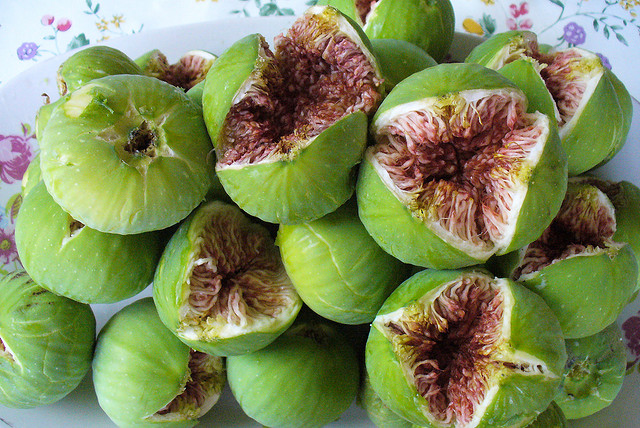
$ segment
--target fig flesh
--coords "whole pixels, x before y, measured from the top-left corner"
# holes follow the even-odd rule
[[[194,351],[184,344],[163,325],[159,318],[152,299],[147,296],[124,307],[109,319],[99,334],[92,366],[94,387],[100,406],[113,422],[120,426],[144,426],[191,427],[197,424],[197,420],[216,404],[226,380],[223,358]]]
[[[273,53],[261,35],[254,34],[241,39],[220,55],[207,75],[202,102],[205,120],[217,155],[216,172],[228,195],[246,212],[265,221],[276,223],[299,223],[316,219],[338,208],[352,195],[355,182],[354,168],[360,162],[366,142],[367,114],[372,114],[382,97],[382,78],[366,37],[353,23],[332,7],[311,7],[284,33],[275,38]]]
[[[134,296],[150,284],[163,248],[163,242],[159,232],[123,235],[100,232],[92,229],[75,220],[54,201],[47,191],[43,181],[39,181],[24,198],[16,224],[15,234],[17,250],[24,268],[37,283],[50,291],[83,303],[112,303]]]
[[[187,91],[199,83],[204,81],[206,75],[216,58],[216,56],[206,51],[200,50],[193,50],[186,53],[175,63],[171,64],[165,54],[158,49],[154,49],[147,52],[135,60],[145,74],[157,78]]]
[[[392,0],[320,0],[317,4],[326,4],[337,8],[360,24],[368,37],[372,39],[394,39],[403,40],[416,45],[425,51],[437,61],[441,61],[449,51],[453,40],[455,23],[454,11],[450,0],[404,0],[400,2]]]
[[[499,69],[515,60],[526,58],[535,62],[537,67],[557,105],[559,132],[564,149],[567,154],[570,175],[577,175],[592,169],[607,162],[621,149],[627,137],[631,125],[632,109],[631,97],[626,89],[613,72],[604,66],[600,58],[594,53],[575,47],[564,50],[543,52],[539,49],[536,34],[529,31],[510,31],[494,35],[473,50],[465,61],[477,63],[493,69]]]
[[[544,113],[527,113],[527,99],[514,83],[492,70],[473,64],[441,64],[416,73],[399,83],[385,99],[374,117],[371,131],[377,143],[366,151],[357,185],[357,195],[360,218],[369,232],[383,249],[406,263],[441,269],[450,269],[482,263],[494,254],[504,254],[533,241],[548,226],[560,207],[567,183],[566,161],[556,129]]]
[[[600,189],[577,177],[569,180],[569,186],[561,209],[550,225],[536,241],[512,253],[491,261],[490,265],[496,273],[519,281],[543,297],[558,317],[566,338],[578,338],[593,335],[615,321],[630,299],[637,286],[638,272],[638,262],[632,247],[628,243],[614,240],[616,232],[616,210],[610,199]]]
[[[567,419],[577,419],[589,416],[609,406],[618,395],[621,389],[625,376],[627,361],[627,356],[621,329],[616,323],[612,324],[594,335],[578,339],[566,339],[566,347],[568,356],[560,391],[554,400],[562,410]]]
[[[55,201],[75,219],[96,230],[108,233],[133,234],[167,228],[185,218],[203,199],[211,184],[210,165],[207,158],[212,149],[200,110],[182,90],[152,77],[131,75],[114,75],[93,80],[65,97],[53,111],[40,140],[42,178]]]
[[[80,50],[72,55],[61,64],[57,72],[56,78],[59,94],[62,96],[77,89],[92,80],[110,75],[125,74],[131,74],[142,75],[143,71],[131,58],[121,51],[115,48],[99,45],[93,45]]]
[[[227,358],[228,380],[231,391],[245,413],[263,426],[276,427],[321,427],[334,421],[347,409],[356,397],[359,378],[358,362],[352,347],[339,332],[336,325],[308,311],[302,311],[292,326],[268,346],[255,352]]]
[[[278,232],[276,243],[279,247],[286,270],[302,300],[314,311],[325,318],[344,324],[361,324],[371,322],[385,299],[407,277],[408,267],[382,250],[370,236],[358,218],[355,201],[350,200],[336,211],[316,220],[306,223],[294,225],[281,225]]]
[[[471,269],[442,271],[427,269],[416,274],[399,286],[386,301],[373,322],[366,346],[366,369],[373,388],[383,402],[393,411],[417,425],[431,427],[491,427],[524,426],[547,408],[557,391],[566,359],[566,353],[559,322],[541,298],[524,287],[508,279],[495,278],[482,270]]]
[[[227,356],[255,351],[269,344],[293,322],[303,303],[288,277],[273,239],[265,227],[251,221],[237,206],[217,201],[212,201],[198,207],[178,228],[165,248],[154,277],[153,297],[163,323],[190,347],[211,354]]]
[[[76,388],[87,373],[91,365],[96,329],[96,322],[91,306],[59,296],[44,289],[34,282],[24,270],[17,270],[0,279],[0,405],[16,408],[30,408],[51,404],[60,400]]]

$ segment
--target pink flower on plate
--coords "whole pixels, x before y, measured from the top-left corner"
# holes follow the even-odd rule
[[[57,22],[56,27],[59,31],[64,32],[70,29],[72,22],[67,18],[60,18]]]
[[[518,5],[514,4],[512,4],[509,6],[511,14],[514,18],[517,18],[528,13],[529,11],[527,2],[522,2]]]
[[[14,232],[10,230],[5,230],[4,228],[0,228],[0,264],[7,265],[18,260],[18,254],[15,242]]]
[[[0,180],[9,184],[21,180],[33,156],[30,140],[34,138],[34,135],[29,135],[29,127],[23,124],[23,135],[0,135]]]
[[[47,14],[46,14],[42,16],[41,21],[42,25],[49,26],[53,24],[54,20],[55,19],[53,15]]]

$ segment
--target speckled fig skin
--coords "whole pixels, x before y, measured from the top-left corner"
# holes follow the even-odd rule
[[[625,376],[627,361],[627,354],[621,329],[615,322],[594,335],[579,339],[570,339],[566,341],[566,346],[568,357],[563,383],[558,394],[554,399],[565,415],[567,419],[577,419],[589,416],[609,406],[618,395],[621,389]]]
[[[75,219],[92,228],[107,233],[134,234],[167,228],[185,218],[203,199],[210,186],[210,165],[207,159],[212,148],[200,110],[182,90],[152,77],[133,75],[113,75],[93,80],[63,98],[61,104],[53,110],[40,141],[42,178],[55,201]]]
[[[137,294],[150,284],[163,248],[160,232],[129,235],[109,234],[90,229],[71,218],[49,195],[44,184],[41,180],[28,193],[24,199],[16,224],[16,246],[23,265],[35,281],[52,292],[85,303],[113,303]]]
[[[34,282],[24,270],[19,269],[0,278],[0,404],[14,408],[31,408],[48,405],[59,401],[77,387],[90,369],[96,332],[96,321],[90,306],[49,292]]]
[[[542,297],[552,309],[560,321],[565,338],[577,339],[595,334],[616,320],[637,289],[638,261],[633,248],[627,242],[619,240],[622,236],[614,234],[601,248],[595,248],[590,243],[586,248],[567,258],[557,259],[535,271],[521,276],[517,276],[517,270],[522,263],[526,247],[506,255],[494,258],[487,263],[487,267],[498,275],[514,278]],[[569,180],[568,192],[580,192],[581,186],[596,187],[588,185],[588,181],[576,177]],[[634,227],[623,227],[623,230],[629,230],[635,235]],[[637,211],[633,208],[632,218],[637,216]],[[618,215],[616,211],[616,224]]]
[[[585,96],[588,97],[581,101],[574,115],[560,126],[559,131],[563,146],[568,158],[569,174],[573,176],[578,175],[604,164],[614,157],[625,143],[630,127],[632,115],[631,97],[624,85],[611,70],[605,67],[599,57],[593,53],[579,48],[572,48],[561,51],[549,50],[543,53],[538,49],[537,36],[534,32],[517,30],[496,34],[472,50],[464,62],[480,64],[497,70],[514,60],[524,57],[534,58],[543,73],[545,68],[540,65],[544,59],[560,53],[572,53],[585,58],[583,64],[574,68],[576,72],[592,73],[600,77],[587,85]]]
[[[356,190],[360,218],[369,232],[383,249],[406,263],[440,269],[451,269],[483,263],[494,253],[504,254],[534,240],[551,221],[559,209],[566,189],[567,177],[567,164],[555,126],[549,125],[546,143],[536,164],[520,173],[520,186],[527,186],[527,190],[517,216],[512,225],[514,229],[511,241],[491,250],[473,253],[440,237],[424,219],[419,207],[408,206],[396,196],[397,189],[391,189],[390,178],[374,158],[376,147],[368,148],[361,166]],[[385,99],[373,118],[371,133],[375,136],[377,130],[384,125],[383,117],[392,109],[423,102],[432,98],[449,96],[467,90],[478,89],[487,91],[501,89],[521,93],[514,83],[498,73],[481,66],[472,64],[442,64],[416,73],[399,83]]]
[[[523,426],[532,420],[549,405],[559,386],[566,357],[562,335],[557,319],[541,298],[522,286],[510,280],[494,278],[494,285],[504,297],[503,324],[500,337],[491,358],[497,360],[494,367],[502,367],[488,374],[488,383],[497,389],[488,402],[480,405],[483,414],[474,416],[472,426],[483,427],[502,427]],[[409,377],[410,370],[402,361],[402,355],[395,351],[395,346],[380,329],[384,323],[401,316],[407,311],[416,317],[439,296],[448,285],[465,277],[493,278],[487,271],[472,268],[461,270],[439,270],[427,269],[416,274],[399,286],[386,301],[373,323],[366,345],[366,367],[373,389],[391,410],[417,425],[429,427],[456,427],[455,420],[448,423],[439,422],[428,410],[430,406]],[[527,373],[508,368],[511,364],[505,362],[503,366],[498,361],[512,361],[514,367],[530,364],[538,364],[536,371]],[[417,338],[411,343],[417,347],[421,342]],[[446,321],[441,328],[447,329]]]
[[[281,225],[276,240],[287,272],[300,296],[306,305],[325,318],[344,324],[361,324],[371,322],[386,298],[408,275],[408,266],[393,257],[381,249],[370,236],[358,218],[356,201],[352,199],[333,212],[317,220],[297,225]]]
[[[339,331],[336,324],[321,318],[305,307],[291,327],[267,347],[252,353],[227,358],[228,382],[233,395],[245,413],[263,426],[288,428],[303,427],[321,427],[336,421],[349,407],[356,397],[359,378],[358,362],[352,346]]]
[[[226,381],[224,359],[217,357],[209,356],[202,376],[194,375],[190,363],[192,351],[165,327],[160,320],[152,299],[147,297],[135,301],[116,312],[100,331],[92,364],[93,383],[100,406],[113,422],[119,426],[183,428],[197,425],[198,419],[216,403]],[[194,395],[190,381],[198,382],[204,395],[204,402],[196,403],[186,400],[172,408],[167,406],[183,393]]]
[[[124,74],[134,74],[139,75],[144,74],[142,70],[131,58],[121,51],[111,47],[100,45],[89,46],[75,53],[63,62],[58,69],[56,78],[58,86],[59,94],[62,96],[77,89],[92,80],[109,75]]]
[[[229,137],[239,126],[231,126],[238,121],[232,113],[251,101],[244,94],[254,94],[253,85],[264,85],[275,64],[267,50],[264,38],[257,33],[240,39],[219,56],[207,75],[202,99],[203,113],[217,156],[216,173],[229,197],[247,213],[268,222],[290,224],[314,220],[336,209],[352,196],[355,185],[355,168],[361,160],[366,143],[368,118],[365,112],[358,110],[330,119],[316,119],[329,126],[316,135],[306,129],[312,127],[306,124],[291,133],[276,138],[264,137],[271,144],[277,144],[286,137],[287,146],[265,156],[260,155],[259,149],[265,147],[264,141],[259,142],[240,159],[225,161],[225,154],[244,150],[237,142],[250,141],[248,136]],[[334,31],[345,36],[357,46],[375,69],[379,80],[377,90],[383,91],[379,69],[365,34],[350,20],[333,8],[325,7],[312,7],[296,23],[307,19],[323,31]],[[269,120],[251,119],[265,126]],[[293,24],[297,32],[301,30]],[[292,114],[288,109],[286,115]]]
[[[181,340],[192,348],[206,353],[224,356],[237,355],[255,351],[270,344],[291,325],[302,305],[302,301],[288,278],[270,234],[262,225],[255,223],[236,206],[218,201],[210,201],[197,208],[174,232],[165,248],[154,276],[153,298],[163,323]],[[221,307],[201,315],[193,310],[193,301],[200,302],[200,298],[196,296],[191,299],[192,287],[204,287],[203,280],[195,281],[196,271],[199,276],[205,277],[214,285],[219,284],[219,288],[211,293]],[[265,302],[266,310],[275,312],[268,314],[261,312],[261,304]],[[239,293],[237,300],[228,296],[232,293]],[[220,314],[221,309],[227,310],[229,314]],[[231,311],[237,306],[241,307],[236,311]]]
[[[404,40],[414,44],[425,50],[437,61],[441,61],[449,51],[453,40],[455,20],[453,6],[449,0],[404,0],[400,2],[389,0],[377,0],[369,1],[371,11],[366,14],[365,22],[357,6],[358,0],[321,0],[317,3],[335,7],[360,24],[370,39],[395,39]]]

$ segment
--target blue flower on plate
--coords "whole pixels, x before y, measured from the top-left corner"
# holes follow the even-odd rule
[[[33,58],[37,55],[39,46],[33,42],[24,42],[17,50],[17,55],[20,60],[29,60]]]
[[[571,45],[576,46],[584,43],[586,39],[586,32],[584,28],[578,24],[574,22],[570,22],[564,27],[563,32],[564,30],[563,36],[564,40]]]

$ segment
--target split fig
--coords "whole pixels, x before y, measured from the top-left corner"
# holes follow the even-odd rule
[[[306,223],[294,225],[281,225],[278,232],[276,243],[279,247],[286,270],[302,300],[314,311],[325,318],[344,324],[361,324],[371,322],[384,301],[393,290],[407,277],[408,267],[381,249],[367,232],[358,217],[355,201],[350,200],[336,211],[316,220]]]
[[[562,385],[559,393],[554,399],[568,419],[577,419],[591,415],[609,406],[618,395],[621,389],[625,376],[627,361],[627,356],[621,329],[616,323],[612,324],[594,335],[578,339],[570,339],[566,341],[566,346],[568,357]]]
[[[183,222],[170,239],[163,253],[154,277],[153,297],[163,323],[186,344],[195,349],[211,354],[227,356],[255,351],[274,341],[294,320],[303,304],[286,272],[274,241],[266,228],[252,221],[235,205],[213,201],[201,205]]]
[[[50,291],[83,303],[113,303],[133,296],[143,290],[152,282],[155,269],[163,248],[163,242],[159,232],[125,235],[105,233],[94,230],[74,219],[57,204],[48,193],[43,181],[39,181],[26,195],[16,221],[15,236],[17,250],[24,268],[37,283]]]
[[[415,424],[428,427],[523,427],[549,406],[559,387],[566,358],[564,342],[559,324],[553,313],[539,296],[514,281],[494,277],[484,270],[474,269],[440,271],[428,269],[416,274],[399,286],[386,301],[373,322],[366,346],[366,369],[373,389],[389,409]]]
[[[569,186],[561,209],[548,228],[533,242],[514,252],[490,261],[488,266],[498,274],[519,281],[541,296],[554,311],[559,320],[566,338],[578,338],[593,335],[615,321],[630,299],[637,286],[638,274],[638,262],[633,249],[629,243],[615,240],[617,219],[615,207],[605,193],[587,181],[577,177],[569,179]]]
[[[99,404],[112,421],[119,426],[154,427],[191,427],[196,425],[199,419],[215,405],[226,382],[224,359],[192,350],[168,330],[160,320],[152,299],[147,296],[124,307],[111,317],[99,333],[92,365],[93,381]]]
[[[93,45],[82,49],[72,55],[61,64],[57,72],[56,78],[58,87],[59,94],[62,96],[77,89],[92,80],[110,75],[125,74],[134,74],[139,75],[143,74],[142,69],[128,56],[120,50],[108,46],[98,45]]]
[[[570,175],[577,175],[608,162],[621,148],[626,140],[630,128],[633,108],[629,93],[613,72],[604,66],[601,60],[596,54],[580,48],[574,47],[560,51],[552,50],[545,52],[539,49],[536,33],[528,31],[508,31],[493,36],[475,48],[464,61],[476,63],[495,69],[499,69],[515,60],[526,58],[536,63],[537,67],[557,105],[559,133],[568,159],[568,170]]]
[[[441,269],[450,269],[482,263],[495,254],[505,254],[531,242],[548,226],[560,207],[567,185],[567,166],[556,128],[544,113],[527,113],[527,97],[514,83],[493,70],[474,64],[441,64],[416,73],[399,83],[387,96],[374,116],[371,131],[376,143],[366,151],[357,185],[357,198],[360,218],[369,232],[382,248],[405,263]]]
[[[359,24],[370,39],[395,39],[404,40],[414,44],[423,49],[437,61],[441,61],[449,51],[454,35],[455,20],[453,7],[450,0],[404,0],[400,1],[388,0],[320,0],[318,4],[330,5],[340,10]]]
[[[55,403],[65,397],[78,386],[89,370],[92,360],[96,329],[96,321],[90,306],[52,293],[36,284],[24,270],[17,270],[0,279],[0,405],[16,408],[31,408]]]
[[[357,358],[351,346],[339,332],[335,324],[308,311],[302,311],[292,326],[268,346],[255,352],[227,358],[228,381],[231,391],[245,413],[263,426],[276,427],[321,427],[336,420],[351,405],[357,394],[359,375]]]
[[[355,168],[360,162],[366,143],[368,117],[378,105],[384,90],[378,65],[367,38],[354,23],[333,8],[316,6],[308,9],[287,31],[275,38],[273,53],[260,34],[250,35],[236,42],[215,61],[206,78],[202,102],[205,121],[216,152],[216,172],[226,192],[234,202],[248,214],[273,223],[300,223],[316,219],[335,210],[352,196],[355,184]]]
[[[202,50],[192,50],[181,56],[176,63],[171,64],[165,54],[158,49],[154,49],[138,57],[135,61],[146,75],[157,78],[187,91],[199,83],[204,81],[206,75],[216,58],[215,54]]]
[[[93,80],[63,98],[61,104],[54,109],[44,131],[40,145],[42,177],[49,192],[56,202],[75,219],[96,230],[108,233],[132,234],[167,228],[185,218],[203,199],[211,184],[210,164],[207,159],[212,149],[200,110],[182,90],[152,77],[132,75],[114,75]]]

